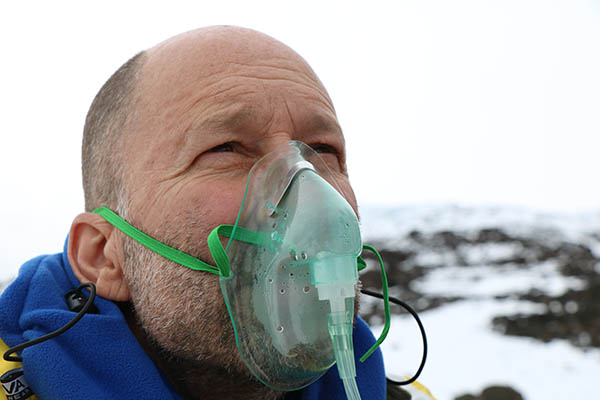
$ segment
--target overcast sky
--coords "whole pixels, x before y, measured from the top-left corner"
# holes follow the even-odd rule
[[[80,179],[80,146],[83,123],[89,104],[105,80],[130,56],[173,35],[201,26],[220,24],[240,25],[260,30],[288,44],[307,59],[330,92],[347,139],[349,169],[359,203],[397,205],[446,202],[462,204],[509,204],[562,212],[599,209],[600,199],[598,148],[600,128],[600,0],[573,0],[457,1],[440,0],[379,2],[322,1],[156,2],[11,2],[0,7],[0,125],[2,129],[0,160],[2,187],[0,194],[0,278],[14,273],[22,262],[39,253],[60,251],[72,218],[84,208]]]

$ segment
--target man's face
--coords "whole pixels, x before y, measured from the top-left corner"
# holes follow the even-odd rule
[[[289,49],[271,39],[246,32],[232,41],[217,35],[210,40],[172,40],[150,51],[148,61],[142,71],[135,116],[125,145],[129,214],[130,221],[155,238],[213,264],[206,243],[207,234],[217,225],[234,223],[241,201],[248,172],[255,162],[278,146],[291,140],[300,140],[320,152],[355,211],[356,203],[346,174],[344,139],[329,97],[319,81],[306,64]],[[128,258],[124,271],[138,317],[147,334],[162,348],[179,357],[212,361],[216,364],[243,369],[236,351],[233,333],[216,276],[205,272],[190,271],[136,246],[126,247]]]

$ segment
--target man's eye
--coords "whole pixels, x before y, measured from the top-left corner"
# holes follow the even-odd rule
[[[321,154],[332,154],[337,155],[338,151],[332,146],[325,144],[314,144],[316,145],[311,145],[312,149]]]
[[[228,142],[214,147],[207,151],[212,152],[235,152],[234,145],[232,142]]]

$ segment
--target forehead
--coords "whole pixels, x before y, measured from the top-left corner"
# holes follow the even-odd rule
[[[178,36],[163,43],[148,51],[148,60],[143,68],[140,84],[142,97],[150,104],[175,100],[179,97],[186,97],[202,88],[207,94],[216,95],[221,90],[232,90],[231,86],[239,86],[252,87],[250,79],[275,80],[286,80],[307,86],[312,86],[327,95],[322,85],[308,64],[290,48],[267,36],[257,32],[237,28],[221,29],[215,28],[201,30]],[[244,77],[248,79],[244,82],[238,82]]]
[[[208,65],[186,63],[182,65],[173,64],[171,69],[167,66],[158,74],[150,72],[141,80],[140,99],[141,111],[146,113],[146,118],[158,115],[169,118],[175,117],[178,111],[186,111],[195,107],[194,113],[219,114],[226,110],[232,114],[241,104],[247,110],[243,113],[235,112],[238,117],[248,117],[255,111],[267,108],[278,102],[285,102],[290,106],[301,104],[309,110],[324,108],[335,115],[334,109],[327,93],[318,79],[311,71],[286,58],[261,58],[243,64],[228,60],[213,62]],[[175,107],[169,114],[165,112],[170,107]]]
[[[150,80],[148,84],[144,84],[136,107],[139,127],[144,136],[156,132],[161,137],[174,135],[178,132],[204,128],[211,131],[222,130],[251,126],[256,129],[265,128],[270,124],[287,131],[296,128],[278,124],[282,119],[301,123],[307,127],[338,129],[334,108],[325,90],[317,79],[311,74],[288,65],[287,60],[274,59],[258,61],[252,65],[241,65],[233,63],[224,63],[217,67],[213,64],[209,69],[192,70],[185,74],[172,74],[163,79]]]
[[[243,136],[248,141],[264,144],[263,149],[271,145],[270,138],[282,132],[288,134],[289,139],[314,142],[321,135],[328,135],[330,143],[334,139],[343,152],[343,137],[330,99],[322,84],[305,61],[285,45],[261,34],[253,33],[249,38],[242,35],[233,38],[229,37],[178,39],[166,42],[149,51],[147,61],[142,70],[138,83],[135,110],[125,144],[131,156],[127,160],[131,175],[148,182],[153,171],[168,174],[194,157],[194,153],[219,145],[219,141],[236,140]]]
[[[276,123],[278,117],[301,120],[307,125],[319,128],[339,129],[333,106],[324,87],[305,61],[286,46],[268,37],[254,32],[249,37],[239,34],[235,37],[195,37],[168,41],[149,51],[147,61],[142,70],[137,88],[136,113],[135,118],[137,127],[134,131],[142,132],[147,141],[151,132],[162,126],[161,136],[189,129],[193,126],[227,128],[247,124]]]

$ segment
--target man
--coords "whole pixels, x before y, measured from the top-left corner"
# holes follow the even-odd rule
[[[137,228],[160,241],[208,262],[213,262],[205,241],[211,229],[220,224],[233,224],[243,195],[248,171],[258,159],[289,140],[302,141],[320,153],[355,212],[358,208],[347,175],[343,135],[328,93],[306,62],[287,46],[263,34],[238,27],[212,27],[181,34],[133,57],[111,77],[95,98],[86,120],[83,142],[83,179],[86,212],[74,218],[64,254],[37,258],[24,265],[17,280],[4,292],[0,302],[0,336],[8,348],[61,327],[75,315],[63,304],[64,291],[88,281],[96,285],[98,314],[87,314],[67,333],[22,351],[24,379],[39,398],[124,398],[255,399],[344,397],[334,367],[323,378],[302,391],[281,392],[268,388],[250,374],[236,348],[235,338],[216,275],[191,270],[166,259],[132,240],[92,210],[104,205]],[[364,399],[385,397],[385,378],[379,351],[363,365],[358,365],[359,388]],[[357,349],[368,349],[374,340],[361,321]],[[3,385],[8,394],[19,385],[4,378]]]

